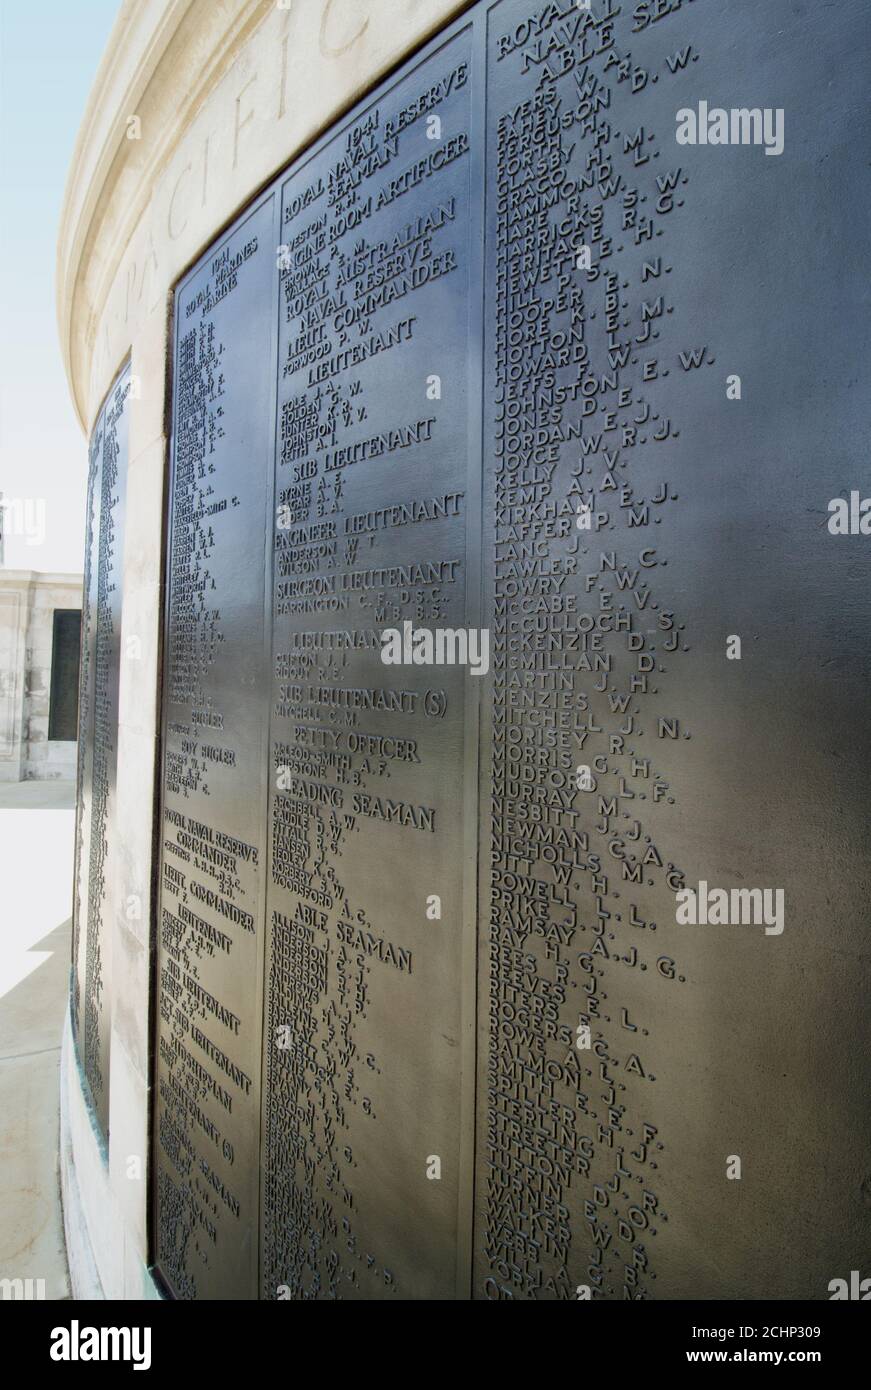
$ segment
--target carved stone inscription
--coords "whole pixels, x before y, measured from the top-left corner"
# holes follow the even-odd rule
[[[80,675],[77,830],[73,946],[74,977],[72,1015],[80,1057],[104,1139],[108,1137],[111,1003],[108,991],[111,917],[116,899],[113,858],[118,730],[124,520],[128,450],[130,371],[128,366],[113,385],[93,432],[89,452],[88,501],[82,623],[82,661]]]

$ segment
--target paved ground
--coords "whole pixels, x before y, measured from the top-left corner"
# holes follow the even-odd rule
[[[0,1279],[44,1279],[46,1299],[69,1298],[58,1176],[58,1079],[61,1033],[68,991],[70,942],[75,788],[71,782],[31,782],[0,785]]]

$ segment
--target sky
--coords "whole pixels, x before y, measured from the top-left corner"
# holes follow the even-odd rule
[[[115,0],[0,0],[0,494],[20,505],[5,509],[5,568],[81,572],[83,563],[87,446],[71,404],[58,343],[55,308],[55,257],[60,211],[68,166],[93,79],[121,2]]]

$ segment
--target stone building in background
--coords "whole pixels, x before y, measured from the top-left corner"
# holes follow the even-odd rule
[[[82,592],[82,576],[0,568],[0,782],[75,778]]]

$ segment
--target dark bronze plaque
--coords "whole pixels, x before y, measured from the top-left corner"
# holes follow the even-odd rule
[[[861,774],[868,755],[868,544],[826,524],[835,497],[859,520],[866,429],[852,365],[869,347],[852,260],[843,276],[826,246],[863,228],[864,77],[870,24],[861,6],[795,8],[785,0],[645,0],[635,3],[476,4],[287,170],[184,279],[176,294],[156,1039],[154,1237],[158,1268],[176,1296],[281,1299],[827,1299],[829,1280],[861,1266],[869,1230],[862,1195],[862,1128],[855,1074],[866,973],[857,937],[867,870]],[[459,665],[418,639],[447,632],[470,639]],[[831,91],[836,132],[822,135],[813,86]]]
[[[128,445],[130,370],[127,366],[112,387],[93,432],[90,452],[79,708],[77,878],[73,956],[76,978],[73,1012],[80,1058],[104,1140],[108,1138],[111,1001],[107,987],[113,913],[116,894],[113,871],[116,812],[116,784],[124,523]]]
[[[83,927],[87,913],[92,801],[94,683],[94,662],[96,631],[99,529],[99,495],[101,471],[103,431],[103,411],[93,429],[89,446],[79,681],[77,761],[77,790],[72,948],[71,1018],[81,1061],[82,1045],[80,1028],[85,968],[85,934]]]
[[[404,624],[461,628],[466,623],[471,161],[470,31],[465,29],[383,92],[282,185],[282,239],[288,262],[281,279],[273,614],[267,990],[264,1108],[262,1297],[450,1298],[468,1292],[468,1168],[462,1142],[472,1096],[469,997],[464,995],[464,895],[475,865],[463,836],[466,670],[384,665],[380,631]]]
[[[870,27],[865,6],[796,9],[787,3],[593,2],[589,15],[568,3],[539,6],[506,0],[489,11],[487,39],[484,610],[497,654],[482,726],[480,1009],[474,1296],[495,1299],[826,1299],[833,1271],[861,1267],[870,1228],[858,1194],[864,1170],[851,1060],[861,1053],[863,971],[857,953],[868,861],[861,788],[847,767],[868,763],[869,542],[828,534],[827,502],[867,478],[866,447],[846,438],[853,361],[867,362],[868,323],[851,300],[844,264],[821,249],[831,217],[845,246],[857,234],[869,187],[857,154],[869,127],[862,93]],[[730,922],[680,921],[675,894],[704,885],[730,895]],[[734,917],[734,891],[783,892],[781,923]],[[719,143],[680,143],[678,133],[697,134],[706,112]]]
[[[164,1277],[179,1298],[250,1297],[256,1281],[260,1079],[266,738],[268,714],[264,608],[272,437],[275,234],[274,197],[259,202],[186,278],[176,295],[174,392],[163,717],[163,778],[157,996],[155,1160],[156,1254]]]

